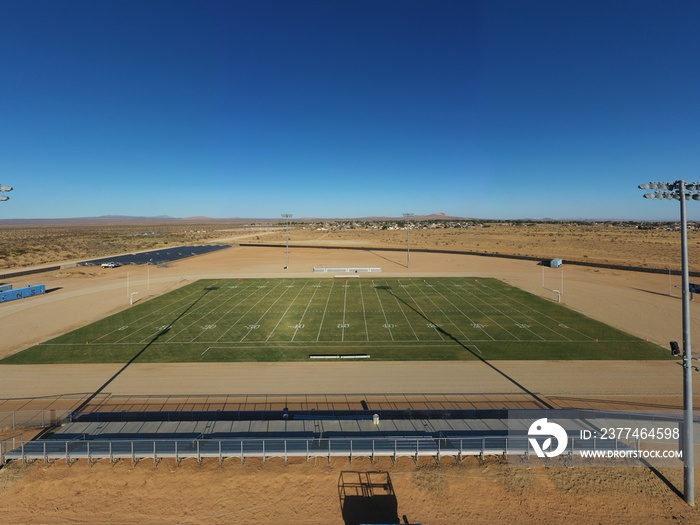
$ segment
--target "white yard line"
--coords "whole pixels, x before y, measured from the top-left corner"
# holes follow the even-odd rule
[[[167,316],[163,315],[155,320],[157,321],[164,318],[172,319],[172,310],[168,309],[174,306],[171,304],[166,304],[160,308],[151,312],[139,320],[139,322],[163,310],[167,310]],[[193,291],[179,300],[176,304],[183,302],[188,301],[201,290]],[[121,341],[126,338],[132,336],[142,330],[146,329],[148,326],[143,326],[133,331],[116,341],[117,342]],[[91,341],[97,341],[119,330],[118,328]],[[160,332],[160,330],[156,330],[150,337],[152,338]],[[182,311],[186,310],[185,306]]]
[[[334,283],[336,281],[331,281],[331,285],[324,310],[322,316],[316,340],[317,343],[320,339],[320,335],[323,325],[327,311],[328,306],[333,289]]]
[[[495,315],[500,315],[532,334],[540,341],[550,341],[532,329],[541,327],[563,339],[563,342],[581,342],[594,340],[591,336],[572,328],[566,328],[571,335],[576,334],[585,339],[574,339],[547,325],[546,321],[559,322],[553,316],[543,314],[536,309],[487,284],[479,282],[485,293],[481,295],[477,289],[472,289],[473,283],[457,284],[453,281],[440,281],[430,285],[436,296],[432,296],[415,280],[410,278],[402,284],[408,304],[428,320],[429,315],[412,292],[412,286],[432,305],[442,318],[448,321],[462,336],[465,342],[484,342],[488,341],[519,342],[524,340],[497,321]],[[91,344],[124,346],[144,343],[147,339],[136,342],[129,342],[137,333],[146,330],[153,330],[152,323],[162,319],[169,322],[178,311],[187,314],[181,319],[196,319],[185,325],[179,322],[177,332],[171,330],[158,344],[180,344],[186,341],[174,341],[177,337],[202,319],[208,319],[212,314],[226,309],[212,324],[216,323],[234,311],[242,304],[246,304],[246,294],[261,281],[253,280],[230,295],[226,285],[221,286],[223,291],[202,297],[203,288],[197,287],[175,302],[166,304],[134,322],[134,326],[141,325],[149,318],[148,326],[141,326],[129,332],[128,327],[119,327],[91,340]],[[510,335],[512,339],[495,339],[484,326],[479,328],[488,339],[469,339],[457,323],[435,302],[434,297],[439,297],[472,323],[476,325],[470,315],[459,306],[465,304],[477,311],[505,333]],[[207,334],[216,335],[203,328],[189,343],[219,343],[237,345],[242,344],[254,329],[249,329],[239,341],[221,341],[233,329],[267,297],[279,288],[278,282],[243,313],[237,316],[235,322],[220,336],[213,341],[206,341]],[[371,279],[390,340],[371,340],[377,343],[393,343],[397,341],[388,318],[388,313],[378,292],[375,281]],[[302,285],[264,341],[269,342],[279,326],[307,287],[310,281]],[[319,282],[306,305],[299,322],[295,327],[290,342],[294,343],[300,327],[310,311],[320,286]],[[398,295],[392,294],[416,342],[433,343],[437,340],[422,340],[411,323]],[[315,343],[324,343],[320,339],[325,319],[328,315],[335,281],[331,281]],[[366,341],[370,342],[369,329],[362,282],[358,281]],[[341,342],[345,342],[344,336],[347,314],[348,283],[344,287]],[[281,300],[288,291],[284,290],[252,326],[258,325]],[[113,342],[100,342],[122,331],[127,334]],[[442,342],[446,340],[437,324],[433,329]],[[533,327],[518,321],[522,317],[533,322]],[[193,305],[192,300],[198,296],[206,301]],[[210,304],[220,302],[218,305],[202,314]],[[488,315],[481,305],[485,305],[494,314]],[[151,337],[163,331],[161,326]],[[237,304],[231,306],[235,299]],[[197,306],[189,311],[192,306]]]
[[[342,320],[341,337],[341,341],[344,341],[344,335],[346,323],[345,322],[346,316],[346,312],[347,294],[348,286],[347,281],[344,287],[344,294],[343,313]]]
[[[585,339],[565,341],[555,341],[551,340],[541,341],[524,341],[521,339],[501,339],[496,342],[511,343],[524,342],[550,344],[589,343],[591,339]],[[401,341],[402,344],[413,345],[419,345],[425,343],[441,343],[446,341],[437,339],[432,340],[426,339],[415,341]],[[141,346],[140,343],[94,343],[90,346]],[[345,343],[329,341],[319,341],[317,345],[325,347],[337,346],[340,348],[344,348]],[[236,341],[223,341],[218,344],[233,348],[249,348]],[[626,342],[628,343],[639,342],[638,339],[621,340],[617,339],[612,340],[604,339],[598,339],[602,343],[619,343]],[[75,347],[75,343],[53,343],[45,342],[41,346],[68,347]],[[495,342],[491,339],[473,339],[464,343],[466,346],[472,346],[476,343],[484,343]],[[153,344],[156,345],[183,345],[181,341],[160,341]],[[383,344],[396,343],[396,340],[387,340],[372,340],[371,344]],[[296,342],[295,345],[316,345],[317,342],[303,341],[305,342]],[[199,341],[193,344],[216,344],[218,341]],[[354,343],[365,344],[361,341],[350,341]],[[249,341],[245,344],[251,344]]]
[[[366,337],[366,338],[369,343],[369,338],[368,327],[367,323],[366,312],[362,287],[362,281],[361,281],[357,284],[359,284],[359,288],[361,297],[362,311]]]
[[[251,306],[248,310],[238,317],[234,323],[218,338],[217,337],[216,342],[220,342],[223,337],[243,319],[248,313],[252,311],[255,306],[279,286],[279,283],[267,292]]]
[[[497,309],[500,315],[509,319],[518,327],[529,332],[543,341],[546,341],[547,339],[538,334],[532,330],[531,330],[529,326],[523,323],[520,323],[515,319],[506,313],[500,310],[493,305],[482,299],[474,293],[467,290],[467,292],[475,298],[475,299],[484,303],[490,308]],[[483,314],[512,336],[517,338],[517,336],[497,322],[487,314]],[[450,293],[457,295],[459,299],[476,308],[477,307],[468,301],[461,295],[457,294],[452,290],[448,289]],[[480,283],[484,287],[491,290],[489,287]]]
[[[417,341],[420,341],[420,339],[416,333],[403,308],[401,302],[398,297],[395,294],[391,293],[394,298],[400,310],[403,315],[406,322],[414,336]]]
[[[176,319],[181,322],[183,319],[188,318],[197,312],[204,308],[210,303],[215,300],[223,294],[211,296],[206,302],[200,304],[198,303],[196,308],[188,313],[186,309],[183,313],[187,312],[186,317],[181,317],[177,316]],[[169,331],[167,340],[173,339],[176,335],[180,333],[188,327],[197,322],[197,320],[195,320],[186,326],[183,325],[182,329],[177,332],[171,332]],[[145,344],[149,342],[149,337],[141,340],[140,343]],[[206,311],[205,315],[201,315],[198,319],[202,319],[208,315],[210,311]],[[167,325],[169,329],[172,328],[172,321]],[[158,332],[163,331],[159,329],[155,333],[151,338],[155,336]],[[188,309],[192,306],[190,305]]]
[[[381,299],[379,295],[376,287],[374,283],[374,280],[371,280],[373,288],[374,286],[375,293],[377,296],[378,301],[385,321],[384,325],[389,332],[392,341],[394,341],[394,339],[392,331],[390,327],[391,326],[387,319],[386,315]]]
[[[221,316],[213,323],[208,319],[210,315],[228,303],[232,299],[237,296],[241,292],[237,292],[233,297],[226,298],[222,303],[211,310],[206,311],[205,314],[200,316],[187,325],[183,325],[179,331],[169,333],[168,340],[174,339],[179,334],[185,331],[192,326],[204,319],[210,321],[206,324],[217,324],[215,323],[224,316]],[[188,342],[193,342],[205,332],[208,330],[201,328],[201,331],[191,340]],[[213,298],[200,306],[204,307],[217,298],[211,297]],[[224,315],[232,310],[230,307]],[[201,309],[199,306],[195,310],[195,312]]]
[[[442,341],[445,339],[438,328],[438,325],[431,320],[420,305],[412,295],[408,286],[405,286],[404,289],[409,297],[416,307],[427,321],[434,325],[432,328]],[[436,308],[444,315],[444,313],[432,300],[426,293],[421,290],[421,291]],[[417,287],[411,278],[410,282],[410,286]],[[445,316],[448,320],[449,320],[449,316]]]
[[[254,327],[258,327],[267,314],[282,298],[287,292],[290,288],[286,288],[282,293],[278,295],[276,299],[273,302],[252,325]],[[250,333],[257,328],[249,328],[245,335],[240,339],[241,342],[245,340]],[[279,284],[274,287],[277,288]]]
[[[307,283],[304,283],[300,288],[299,292],[297,294],[294,298],[289,304],[287,308],[282,315],[277,323],[268,336],[264,341],[267,342],[285,317],[287,313],[290,309],[305,287]]]
[[[314,286],[314,290],[312,295],[308,302],[304,311],[296,326],[295,330],[290,342],[293,342],[300,328],[303,324],[304,319],[309,308],[319,288],[320,284]]]
[[[212,296],[208,301],[197,305],[195,309],[187,313],[186,316],[178,319],[178,326],[181,328],[177,331],[170,331],[168,334],[168,340],[173,339],[179,334],[183,332],[203,319],[206,319],[211,312],[216,310],[218,306],[211,310],[206,310],[204,314],[195,318],[187,325],[184,324],[184,319],[193,318],[195,313],[199,312],[211,303],[217,300],[222,294],[216,296]]]
[[[215,320],[212,324],[216,325],[222,321],[220,320],[224,318],[233,311],[244,301],[246,297],[243,297],[241,301],[240,301],[230,308]],[[246,292],[253,286],[254,286],[254,282],[251,282],[248,286],[235,293],[231,299],[235,298],[237,296]],[[196,340],[204,334],[208,330],[202,330],[197,336],[189,342],[196,342]],[[229,302],[228,298],[221,306]]]
[[[469,321],[475,328],[480,330],[492,340],[497,340],[482,326],[480,327],[476,326],[480,323],[475,323],[473,319],[468,315],[459,307],[433,286],[436,292],[441,297],[456,309],[462,316],[466,317]],[[489,316],[487,314],[486,317],[492,321],[496,326],[498,326],[511,335],[516,338],[518,337],[507,330]],[[471,306],[475,308],[473,304],[467,303]],[[459,329],[458,325],[455,324],[458,328]]]
[[[555,323],[559,324],[558,320],[550,316],[543,314],[537,310],[525,304],[513,299],[502,292],[497,290],[493,290],[496,294],[505,295],[507,300],[516,304],[522,307],[530,310],[534,312],[541,317],[549,319]],[[570,338],[548,326],[544,324],[540,321],[536,319],[531,316],[525,314],[528,318],[542,325],[543,327],[568,340],[572,340]],[[584,337],[588,338],[589,340],[593,340],[596,338],[591,337],[586,334],[574,329],[567,327],[567,329],[577,333]],[[486,285],[484,285],[491,290],[491,288]]]

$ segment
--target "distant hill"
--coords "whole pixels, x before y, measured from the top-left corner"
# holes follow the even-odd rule
[[[203,224],[207,223],[220,224],[243,223],[266,223],[279,224],[284,222],[285,218],[257,218],[245,217],[213,218],[204,216],[174,217],[165,215],[157,216],[149,216],[104,215],[93,217],[56,218],[6,219],[0,219],[0,226],[49,226],[92,225],[130,225],[185,224],[192,223]],[[560,222],[620,222],[620,220],[611,218],[601,219],[579,218],[554,219],[550,218],[490,219],[454,216],[439,212],[422,215],[417,214],[410,217],[410,221],[489,221]],[[402,216],[366,216],[364,217],[294,217],[290,220],[294,223],[347,221],[370,222],[402,221],[407,220]],[[650,221],[654,222],[670,222],[668,221]]]
[[[446,215],[445,213],[432,213],[434,214],[422,215],[417,214],[410,217],[410,220],[420,220],[418,221],[427,220],[472,220],[464,217]],[[398,217],[384,216],[370,216],[366,217],[345,219],[337,219],[340,220],[347,220],[370,221],[385,221],[398,220],[402,221],[406,219],[402,216]]]
[[[7,225],[24,225],[28,226],[57,225],[74,225],[97,224],[128,224],[161,223],[175,220],[173,218],[164,216],[156,217],[141,217],[110,215],[91,217],[59,218],[43,218],[21,219],[0,219],[0,224]]]
[[[80,225],[93,224],[97,225],[116,224],[157,224],[185,222],[283,222],[284,218],[243,218],[239,217],[225,218],[212,218],[204,216],[195,216],[180,218],[169,216],[154,216],[148,217],[142,216],[104,215],[93,217],[56,218],[6,219],[0,219],[0,224],[11,225],[39,226],[44,225]],[[338,221],[403,221],[405,217],[390,217],[374,216],[376,217],[344,218],[305,217],[293,218],[291,222]],[[434,213],[427,215],[414,215],[409,219],[414,221],[435,220],[467,220],[463,217],[449,216],[443,213]]]
[[[259,219],[244,219],[240,218],[220,219],[215,219],[201,216],[184,218],[176,218],[169,216],[155,216],[151,217],[135,216],[105,215],[106,216],[88,217],[60,218],[4,219],[0,219],[0,225],[13,226],[50,226],[63,225],[67,226],[74,225],[130,225],[165,224],[188,223],[193,222],[197,223],[226,222],[259,222],[263,220]]]

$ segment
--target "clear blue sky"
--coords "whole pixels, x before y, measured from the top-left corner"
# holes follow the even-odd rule
[[[276,217],[285,212],[301,218],[441,213],[480,218],[594,218],[673,219],[678,217],[678,203],[645,200],[636,185],[650,180],[700,179],[700,2],[693,0],[512,0],[457,1],[369,0],[231,0],[227,1],[141,0],[4,0],[0,5],[0,182],[14,187],[10,201],[0,203],[0,218],[64,217],[110,215],[245,217]],[[691,205],[690,219],[700,220],[700,205]]]

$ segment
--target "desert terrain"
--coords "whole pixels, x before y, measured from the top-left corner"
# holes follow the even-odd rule
[[[682,488],[680,468],[656,473],[644,468],[512,468],[491,458],[482,465],[475,460],[414,463],[404,457],[397,462],[299,462],[267,461],[183,463],[98,463],[10,465],[0,470],[0,509],[5,523],[346,523],[338,497],[338,473],[349,470],[388,470],[394,483],[399,518],[427,524],[482,523],[700,523],[700,513],[686,506],[676,491]],[[0,306],[1,355],[6,355],[129,307],[127,286],[144,300],[200,278],[279,276],[314,277],[313,266],[382,266],[382,276],[493,276],[554,301],[553,289],[563,288],[564,305],[667,348],[669,340],[680,340],[680,277],[565,265],[563,272],[529,261],[451,254],[412,253],[408,268],[405,253],[380,251],[376,248],[405,246],[406,230],[327,230],[291,228],[290,267],[285,270],[285,248],[236,246],[238,242],[285,243],[287,233],[276,224],[273,229],[212,231],[208,240],[235,244],[232,248],[158,267],[72,267],[71,260],[105,253],[55,252],[45,260],[4,258],[11,268],[66,262],[60,270],[3,280],[14,284],[45,283],[50,294]],[[463,406],[538,406],[529,391],[552,406],[598,407],[631,410],[679,410],[682,402],[680,368],[673,362],[568,361],[495,362],[498,372],[481,363],[250,363],[153,365],[134,363],[121,371],[124,364],[0,366],[0,411],[32,406],[76,406],[112,378],[99,401],[105,406],[118,402],[155,406],[171,395],[190,396],[188,403],[231,396],[236,403],[245,395],[260,399],[260,404],[279,402],[279,396],[336,396],[355,403],[363,396],[400,396],[402,403],[426,403],[442,396],[456,396]],[[494,224],[486,228],[411,231],[411,247],[494,252],[677,269],[678,232],[599,226],[538,225],[538,234],[522,225]],[[700,314],[692,313],[693,332],[700,330]],[[332,249],[299,248],[298,244],[336,247]],[[37,244],[59,248],[46,238]],[[347,250],[348,245],[366,250]]]
[[[661,269],[679,269],[680,237],[675,225],[644,225],[625,223],[554,223],[521,221],[515,222],[486,222],[442,228],[440,222],[412,221],[409,240],[403,221],[396,221],[394,229],[377,229],[376,225],[362,228],[344,224],[334,225],[299,225],[290,231],[290,242],[323,246],[340,246],[347,245],[379,247],[405,248],[408,240],[412,249],[459,250],[481,253],[536,257],[545,259],[558,257],[566,260]],[[691,272],[700,270],[700,234],[692,228],[688,237]],[[279,230],[252,242],[284,242],[286,238],[285,230]],[[391,228],[391,223],[381,225]]]
[[[680,237],[677,224],[623,223],[445,220],[427,218],[411,221],[410,244],[415,249],[461,250],[489,254],[518,255],[546,258],[558,257],[575,261],[679,270]],[[66,219],[54,221],[0,221],[0,274],[22,268],[188,244],[226,242],[282,243],[287,239],[286,225],[278,221],[212,220],[122,220],[96,219],[79,221]],[[288,236],[292,244],[311,244],[319,246],[351,246],[404,248],[407,243],[405,224],[402,220],[349,221],[324,221],[307,220],[291,222]],[[700,232],[691,222],[688,235],[690,271],[700,271]]]
[[[393,465],[390,460],[378,460],[373,464],[366,460],[317,462],[270,460],[265,463],[251,459],[244,464],[231,460],[220,466],[217,460],[202,462],[187,460],[178,465],[165,459],[158,465],[145,461],[134,466],[129,462],[99,462],[91,467],[79,461],[68,468],[62,463],[25,465],[13,464],[0,471],[0,509],[4,523],[39,524],[111,523],[128,525],[203,524],[270,524],[295,523],[310,525],[357,523],[351,514],[344,519],[338,488],[340,473],[344,471],[380,471],[389,473],[395,492],[394,517],[402,522],[429,524],[498,524],[539,525],[556,523],[585,524],[691,524],[700,521],[700,512],[687,506],[658,475],[647,469],[634,467],[573,469],[564,467],[532,468],[509,467],[490,457],[482,464],[472,458],[459,463],[445,460],[440,464],[401,458]],[[661,474],[671,483],[682,484],[678,474],[672,470]]]

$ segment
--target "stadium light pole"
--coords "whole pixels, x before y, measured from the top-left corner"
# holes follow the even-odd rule
[[[407,268],[410,268],[410,222],[410,218],[414,216],[414,214],[412,213],[404,213],[403,216],[404,217],[406,221],[407,239]]]
[[[690,300],[688,258],[687,235],[686,200],[700,201],[700,183],[692,182],[687,184],[683,179],[673,182],[662,182],[643,184],[639,185],[639,189],[656,191],[644,194],[644,198],[655,199],[680,200],[681,232],[682,284],[683,366],[683,402],[684,412],[683,417],[682,450],[684,466],[684,497],[687,504],[695,506],[694,461],[694,436],[693,421],[692,364],[690,322]]]
[[[0,192],[9,192],[13,190],[13,188],[8,186],[4,186],[0,183]],[[4,195],[0,195],[0,201],[5,201],[9,200],[9,197]]]
[[[289,263],[289,225],[290,219],[294,215],[290,214],[282,214],[282,217],[286,219],[287,220],[286,229],[286,262],[285,269],[288,269]]]

